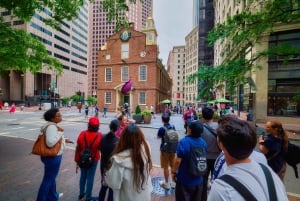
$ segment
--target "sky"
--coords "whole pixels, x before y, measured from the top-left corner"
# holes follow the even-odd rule
[[[185,45],[185,38],[192,30],[192,14],[193,0],[153,0],[153,17],[158,36],[158,43],[160,52],[159,56],[162,60],[162,63],[166,65],[169,53],[173,48],[174,46]]]

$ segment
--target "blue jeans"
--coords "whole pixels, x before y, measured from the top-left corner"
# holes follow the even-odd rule
[[[62,154],[54,157],[41,157],[41,160],[44,164],[44,176],[38,192],[37,201],[57,201],[59,197],[59,195],[56,191],[56,178],[58,174],[62,158]]]
[[[86,195],[86,200],[91,200],[92,196],[92,191],[94,182],[94,178],[98,162],[99,161],[94,161],[92,166],[89,168],[81,168],[80,183],[79,185],[80,189],[80,196]]]

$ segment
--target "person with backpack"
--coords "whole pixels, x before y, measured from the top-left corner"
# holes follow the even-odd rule
[[[248,200],[289,201],[288,199],[285,188],[281,180],[269,166],[259,163],[251,159],[250,156],[256,146],[257,138],[255,126],[252,125],[246,121],[237,118],[231,115],[226,115],[219,120],[219,126],[217,130],[219,146],[224,153],[226,163],[227,167],[223,175],[214,181],[208,196],[208,201],[225,201]]]
[[[214,113],[213,109],[206,107],[202,109],[203,127],[203,132],[201,136],[204,140],[206,143],[208,148],[207,159],[207,171],[204,177],[202,195],[201,201],[206,201],[207,199],[207,188],[209,175],[211,175],[212,176],[216,159],[219,155],[221,151],[220,150],[218,146],[216,130],[218,126],[218,123],[213,121],[213,117]]]
[[[159,128],[157,135],[158,138],[161,138],[160,153],[160,158],[161,168],[163,168],[164,179],[165,180],[160,182],[160,186],[167,190],[171,189],[170,188],[169,181],[169,175],[170,177],[169,170],[169,166],[172,170],[173,166],[176,152],[178,144],[178,134],[175,129],[174,125],[169,124],[170,118],[170,117],[168,113],[163,113],[161,118],[163,125],[163,126]],[[171,182],[171,188],[175,188],[176,183],[173,179]],[[170,137],[167,135],[174,135],[174,137]],[[175,139],[171,142],[170,139]]]
[[[107,190],[108,192],[107,201],[113,201],[113,190],[107,186],[106,179],[106,173],[109,168],[110,158],[113,151],[116,145],[120,138],[116,136],[115,133],[118,129],[120,125],[119,120],[115,119],[110,122],[109,129],[111,130],[105,135],[103,137],[100,144],[101,157],[101,161],[100,168],[102,182],[101,183],[101,189],[100,189],[98,201],[104,201],[106,196]]]
[[[276,172],[283,182],[286,170],[286,162],[284,156],[288,149],[288,137],[280,122],[275,120],[271,120],[266,123],[265,129],[268,134],[265,136],[261,136],[259,140],[259,147],[260,151],[264,153],[268,161],[269,166]]]
[[[80,167],[80,177],[79,188],[80,190],[78,198],[81,201],[88,201],[92,200],[92,192],[94,180],[95,173],[97,166],[98,162],[100,159],[100,151],[99,153],[101,138],[102,140],[102,133],[98,132],[100,123],[99,119],[96,117],[90,117],[88,124],[88,129],[80,133],[77,139],[77,145],[75,153],[76,173]]]
[[[207,146],[205,141],[201,137],[203,130],[203,125],[198,121],[193,121],[189,120],[187,123],[187,134],[184,138],[180,140],[178,146],[174,165],[172,169],[172,176],[174,180],[176,180],[175,196],[176,200],[197,201],[201,200],[202,191],[203,177],[206,171],[206,162]]]

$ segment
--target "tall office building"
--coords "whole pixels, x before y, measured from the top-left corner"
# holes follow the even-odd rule
[[[89,29],[89,45],[90,43],[89,52],[90,52],[88,60],[88,94],[91,95],[96,96],[97,91],[98,67],[97,69],[98,59],[98,54],[101,47],[105,45],[106,40],[113,35],[115,27],[115,22],[110,22],[112,23],[107,22],[107,17],[105,13],[100,10],[101,6],[102,0],[97,0],[92,4],[90,4],[89,13],[90,20]],[[137,1],[136,0],[136,4],[128,4],[129,8],[127,15],[129,22],[133,22],[135,26],[135,30],[141,31],[144,26],[145,28],[147,16],[148,17],[152,15],[152,0],[143,0],[143,2]]]
[[[201,0],[193,0],[193,28],[197,26],[198,26],[199,22],[199,1]]]
[[[87,85],[86,80],[87,76],[88,44],[88,7],[89,1],[85,0],[83,6],[79,9],[77,18],[72,21],[62,21],[60,30],[53,29],[45,24],[44,21],[47,17],[53,15],[49,9],[45,8],[40,12],[35,13],[30,22],[25,23],[17,18],[12,18],[13,14],[4,9],[0,9],[0,13],[5,22],[18,29],[22,29],[29,33],[44,43],[49,54],[60,61],[63,66],[63,73],[59,76],[56,71],[51,71],[44,67],[40,72],[33,74],[28,71],[25,73],[12,70],[9,71],[0,77],[0,83],[3,93],[1,97],[2,100],[18,103],[21,102],[26,102],[26,104],[35,104],[43,102],[56,102],[58,98],[69,97],[79,92],[83,98],[87,91]]]

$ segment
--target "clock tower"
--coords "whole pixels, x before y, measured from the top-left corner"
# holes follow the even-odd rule
[[[148,17],[146,20],[146,27],[141,31],[146,34],[146,45],[157,45],[157,32],[155,26],[154,21],[152,17]]]

